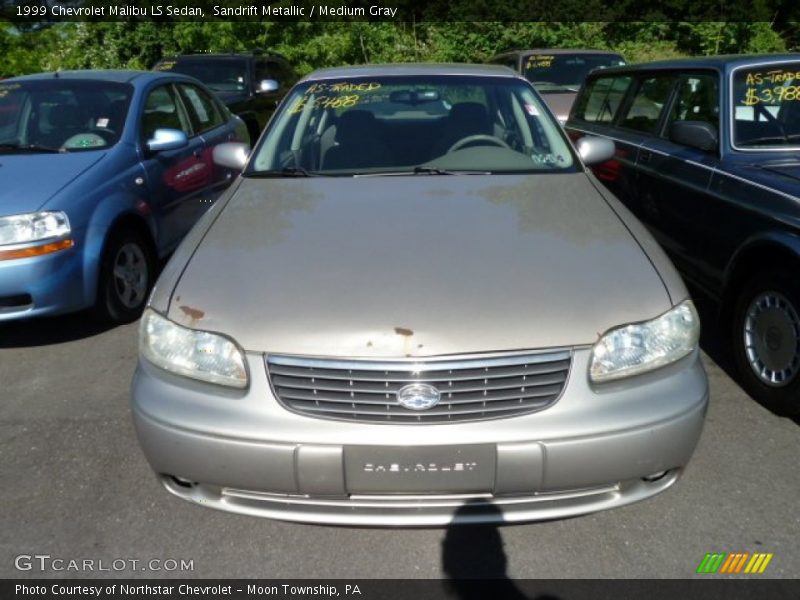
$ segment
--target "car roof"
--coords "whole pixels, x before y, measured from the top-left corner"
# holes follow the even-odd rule
[[[695,57],[665,60],[621,66],[610,67],[594,73],[592,75],[599,73],[608,74],[662,69],[666,70],[675,69],[714,69],[727,72],[737,67],[787,61],[800,61],[800,53],[787,53],[783,54],[720,55],[701,57]]]
[[[520,78],[519,74],[504,66],[495,65],[456,63],[407,63],[403,64],[387,64],[365,65],[329,68],[319,69],[304,77],[303,81],[352,77],[410,76],[427,75],[451,75]]]
[[[231,52],[227,53],[191,53],[161,57],[158,62],[171,61],[175,61],[187,59],[204,59],[208,58],[215,59],[240,59],[263,58],[287,60],[283,55],[275,52],[267,52],[263,53],[255,52]]]
[[[31,81],[36,80],[59,79],[106,81],[124,83],[131,83],[135,81],[138,83],[147,82],[157,79],[173,78],[177,77],[194,80],[188,77],[170,73],[134,70],[69,70],[53,72],[32,74],[12,78],[4,81]]]
[[[503,52],[496,55],[494,58],[505,56],[524,55],[546,53],[554,55],[585,54],[607,55],[616,56],[621,56],[620,52],[608,50],[573,48],[536,48],[532,49],[521,49]]]

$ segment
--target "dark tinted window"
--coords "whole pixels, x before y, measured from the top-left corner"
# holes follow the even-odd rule
[[[215,101],[203,90],[193,85],[183,84],[179,84],[179,88],[185,104],[188,108],[195,131],[201,133],[218,126],[224,122],[224,118]]]
[[[588,83],[576,105],[573,116],[578,119],[593,122],[611,122],[614,118],[625,95],[630,85],[632,78],[628,76],[621,76],[617,77],[604,77],[596,79]]]
[[[182,58],[163,61],[156,65],[155,70],[176,72],[194,77],[202,82],[212,90],[216,92],[247,92],[247,64],[245,60],[238,58],[199,57],[197,58]]]
[[[293,73],[290,67],[281,61],[276,59],[260,59],[256,62],[255,73],[256,86],[261,80],[272,79],[278,81],[282,90],[292,84]]]
[[[643,79],[638,88],[620,123],[620,127],[651,133],[655,132],[663,109],[669,99],[675,77],[671,74],[664,74]]]
[[[678,90],[675,102],[669,118],[670,123],[677,120],[706,122],[718,127],[719,117],[718,77],[714,74],[689,74],[681,77],[678,86]]]
[[[560,88],[579,88],[590,71],[594,69],[621,65],[625,64],[621,56],[614,54],[551,54],[544,53],[528,55],[524,58],[522,71],[525,77],[530,81],[541,91],[556,91]]]

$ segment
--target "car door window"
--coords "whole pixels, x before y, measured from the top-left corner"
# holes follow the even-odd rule
[[[179,84],[179,89],[182,97],[187,107],[194,128],[197,133],[202,133],[221,125],[224,121],[223,116],[216,103],[210,95],[200,88],[196,86],[188,84]]]
[[[633,78],[629,76],[619,77],[602,77],[589,82],[584,92],[576,104],[574,118],[585,121],[603,123],[612,122]]]
[[[156,130],[165,128],[180,130],[191,137],[193,132],[190,122],[177,99],[176,92],[171,84],[157,87],[148,94],[145,104],[144,113],[142,119],[142,135],[145,141],[152,139]]]
[[[687,121],[703,121],[718,127],[719,121],[719,110],[718,79],[716,74],[693,74],[685,75],[680,78],[675,102],[671,111],[668,123],[680,120]]]
[[[670,74],[662,74],[654,76],[643,78],[620,123],[620,127],[648,133],[655,133],[663,110],[670,97],[674,82],[674,76]]]

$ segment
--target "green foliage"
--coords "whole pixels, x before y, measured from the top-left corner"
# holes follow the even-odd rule
[[[162,56],[182,53],[243,51],[258,48],[275,50],[287,56],[302,75],[316,68],[346,64],[397,62],[484,62],[496,53],[514,49],[546,47],[614,49],[621,52],[628,61],[637,62],[691,55],[781,52],[800,46],[800,29],[795,22],[722,22],[706,21],[684,22],[510,22],[488,21],[458,22],[328,22],[316,21],[276,22],[222,21],[159,23],[132,20],[126,22],[66,23],[46,28],[21,31],[9,24],[0,25],[0,76],[8,76],[44,70],[94,68],[149,68]],[[755,0],[760,5],[769,0]]]

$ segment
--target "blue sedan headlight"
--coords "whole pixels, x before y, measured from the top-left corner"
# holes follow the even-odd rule
[[[33,213],[0,217],[0,245],[24,244],[51,239],[62,238],[68,236],[71,230],[67,215],[62,212],[48,211]]]

